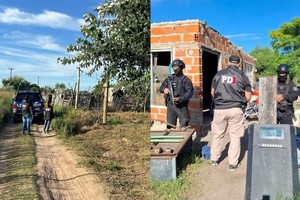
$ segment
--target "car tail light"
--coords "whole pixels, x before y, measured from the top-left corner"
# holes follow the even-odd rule
[[[13,111],[16,111],[17,109],[17,104],[15,103],[13,103]]]

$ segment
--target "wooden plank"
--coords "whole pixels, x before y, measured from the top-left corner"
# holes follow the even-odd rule
[[[262,124],[277,124],[277,102],[276,98],[277,94],[277,77],[260,77],[259,80],[259,123]]]
[[[174,136],[170,135],[166,136],[167,135],[162,135],[160,136],[151,136],[151,139],[164,139],[162,138],[171,139],[182,139],[185,137],[183,136]]]
[[[178,139],[151,139],[151,143],[179,143],[183,140]]]

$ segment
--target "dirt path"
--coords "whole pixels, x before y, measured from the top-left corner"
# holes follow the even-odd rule
[[[106,193],[104,184],[101,184],[96,175],[91,171],[85,168],[78,166],[79,157],[73,152],[69,150],[52,134],[42,134],[42,130],[43,126],[34,124],[32,128],[32,132],[36,145],[36,160],[37,162],[35,168],[37,180],[36,184],[37,184],[39,199],[56,200],[103,200],[108,199]],[[5,197],[14,196],[8,193],[8,188],[12,187],[11,184],[17,184],[7,172],[8,167],[11,166],[12,159],[8,159],[8,156],[17,150],[15,144],[15,139],[20,132],[19,128],[19,124],[8,123],[1,131],[0,138],[0,197],[5,194]],[[23,137],[28,137],[27,135]]]
[[[99,182],[94,173],[77,165],[79,159],[74,153],[61,144],[61,142],[52,134],[42,134],[43,125],[33,125],[33,132],[36,145],[36,156],[37,162],[35,170],[36,170],[38,179],[37,183],[39,191],[39,197],[42,199],[52,199],[59,200],[57,199],[72,200],[102,200],[107,199],[105,192],[104,185]]]
[[[228,146],[230,139],[227,133],[224,138],[223,151],[221,157],[219,166],[212,166],[209,160],[205,160],[203,164],[191,175],[192,189],[189,196],[188,200],[217,200],[222,199],[239,200],[244,199],[246,181],[247,159],[247,152],[248,140],[247,142],[248,135],[245,134],[241,141],[241,146],[242,146],[240,159],[241,165],[236,171],[232,172],[228,172],[228,160],[227,156]],[[204,132],[199,145],[209,144],[207,145],[211,146],[211,137],[212,135],[210,129],[206,133]]]

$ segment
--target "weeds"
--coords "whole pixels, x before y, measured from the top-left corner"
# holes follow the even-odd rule
[[[12,117],[12,98],[14,94],[14,92],[10,90],[3,90],[3,88],[0,92],[0,127],[3,127],[3,124],[7,122],[9,122]]]
[[[94,112],[90,111],[86,111],[79,109],[73,109],[67,108],[63,109],[59,107],[55,107],[54,110],[55,114],[55,118],[51,121],[51,126],[56,133],[63,138],[67,138],[71,136],[73,136],[82,132],[82,128],[86,126],[90,126],[94,124],[97,118],[97,114]]]
[[[120,119],[112,118],[110,119],[108,119],[107,122],[108,125],[115,125],[122,124],[122,121]]]
[[[179,174],[176,180],[164,181],[155,180],[151,180],[151,186],[150,184],[151,192],[151,200],[166,200],[170,199],[179,200],[183,200],[187,199],[187,195],[186,190],[187,192],[190,187],[191,183],[188,178],[188,174],[190,170],[193,170],[200,166],[201,162],[199,158],[198,154],[193,152],[191,155],[183,157],[178,162],[178,166],[177,171]]]

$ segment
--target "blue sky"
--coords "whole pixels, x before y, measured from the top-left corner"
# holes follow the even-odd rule
[[[300,4],[299,0],[287,0],[283,1],[271,0],[194,0],[151,0],[151,23],[165,22],[196,19],[202,21],[206,21],[208,26],[212,27],[222,35],[226,37],[238,47],[243,47],[244,52],[249,53],[258,45],[265,47],[271,47],[270,44],[269,32],[272,30],[278,30],[281,25],[288,22],[291,22],[294,17],[300,17]]]
[[[0,80],[9,78],[12,72],[12,76],[21,76],[31,83],[39,83],[40,86],[53,86],[57,83],[63,83],[69,88],[74,88],[77,76],[76,69],[77,65],[62,65],[56,62],[58,57],[72,56],[66,53],[66,47],[71,44],[76,44],[76,39],[83,36],[78,28],[83,22],[83,15],[86,13],[94,13],[92,9],[99,5],[102,0],[0,0]],[[97,84],[97,79],[100,75],[100,71],[90,77],[82,73],[81,75],[80,90],[89,90]],[[83,69],[84,73],[89,70]],[[8,69],[13,67],[13,70]]]

